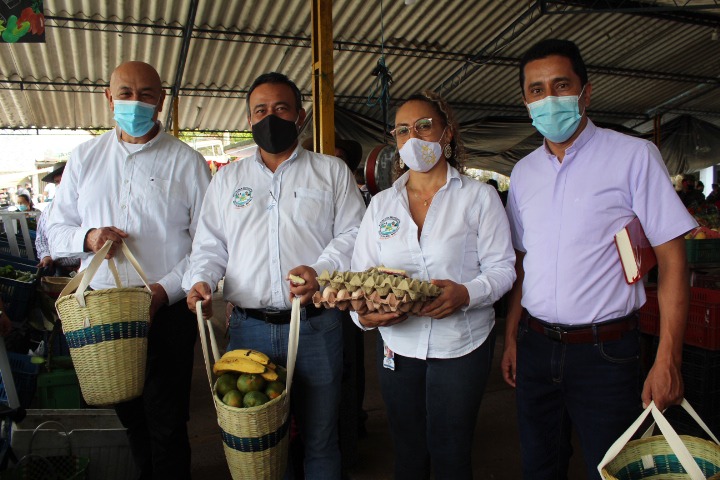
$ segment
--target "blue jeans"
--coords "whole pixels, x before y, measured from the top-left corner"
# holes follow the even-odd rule
[[[477,416],[492,362],[495,340],[494,329],[487,340],[473,352],[459,358],[421,360],[394,354],[395,371],[383,368],[383,340],[378,336],[377,356],[380,384],[395,449],[394,479],[421,480],[430,478],[431,463],[435,480],[460,480],[472,478],[472,448]]]
[[[297,359],[292,386],[292,410],[301,432],[305,446],[304,470],[306,478],[314,480],[328,479],[337,480],[341,478],[341,461],[338,443],[337,423],[340,398],[343,354],[342,342],[341,311],[330,309],[317,316],[307,319],[303,308],[301,316],[300,334]],[[287,365],[287,356],[289,325],[274,325],[248,316],[235,308],[230,319],[230,340],[227,349],[250,348],[266,353],[275,364]]]
[[[584,456],[588,479],[600,479],[597,466],[611,445],[631,424],[641,412],[639,349],[639,338],[636,330],[628,332],[620,340],[585,344],[562,344],[534,331],[521,321],[517,342],[516,392],[523,475],[527,480],[566,479],[571,452],[571,431],[574,426],[579,438]]]

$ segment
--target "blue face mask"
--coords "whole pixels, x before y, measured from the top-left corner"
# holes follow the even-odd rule
[[[28,210],[28,206],[23,204],[24,205],[19,205],[17,206],[17,210],[23,212],[21,211],[26,211]]]
[[[526,105],[533,120],[532,124],[546,139],[554,143],[562,143],[569,139],[576,131],[580,123],[582,116],[579,111],[579,98],[584,91],[584,87],[579,95],[557,96],[550,96]]]
[[[146,135],[152,128],[155,124],[153,117],[157,106],[139,101],[123,100],[114,100],[114,118],[121,129],[131,136],[137,138]]]

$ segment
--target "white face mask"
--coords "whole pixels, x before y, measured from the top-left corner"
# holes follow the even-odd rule
[[[426,172],[433,168],[439,160],[442,153],[442,149],[439,142],[431,142],[412,137],[408,140],[399,151],[400,158],[409,169],[419,172]]]

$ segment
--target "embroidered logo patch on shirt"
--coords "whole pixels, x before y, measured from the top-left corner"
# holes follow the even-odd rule
[[[397,217],[390,216],[385,218],[380,222],[379,227],[379,234],[381,239],[385,239],[389,238],[393,236],[397,233],[399,229],[400,221]]]
[[[240,187],[234,191],[232,201],[234,206],[238,208],[243,208],[247,206],[251,203],[253,199],[252,194],[252,189],[248,187]]]

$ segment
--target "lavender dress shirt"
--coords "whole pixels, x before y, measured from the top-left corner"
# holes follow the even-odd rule
[[[544,145],[520,161],[513,170],[507,208],[514,248],[526,253],[523,264],[525,275],[523,286],[522,305],[534,316],[544,321],[566,325],[580,325],[600,322],[624,316],[641,307],[646,300],[642,281],[630,286],[625,282],[613,236],[637,215],[652,246],[668,242],[695,227],[696,223],[679,200],[658,149],[650,142],[597,127],[589,120],[586,127],[567,151],[562,163]]]

